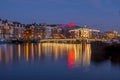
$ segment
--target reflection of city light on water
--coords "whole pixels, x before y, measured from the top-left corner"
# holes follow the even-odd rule
[[[3,59],[6,64],[11,60],[12,60],[12,56],[13,54],[11,52],[11,46],[8,44],[2,44],[4,45],[0,45],[0,63]]]
[[[21,47],[19,43],[18,46],[18,56],[20,60],[21,51]]]
[[[88,66],[90,64],[91,58],[91,48],[90,44],[76,44],[78,45],[74,45],[74,49],[73,50],[69,50],[68,53],[68,65],[70,68],[74,68],[76,66],[80,66],[80,65],[84,66]]]
[[[38,47],[38,55],[40,58],[41,54],[41,46],[39,42]]]
[[[6,49],[5,56],[5,62],[8,63],[10,59],[10,45],[7,44],[6,47],[7,51]]]
[[[17,59],[21,60],[22,59],[26,60],[27,63],[29,59],[33,60],[37,58],[41,58],[48,59],[48,58],[53,60],[53,59],[57,61],[59,59],[67,58],[66,57],[68,54],[68,65],[70,68],[74,68],[74,67],[82,65],[83,66],[88,66],[90,64],[91,56],[91,48],[90,44],[68,44],[52,43],[41,43],[43,44],[39,43],[37,44],[31,43],[27,43],[23,45],[21,44],[15,45],[11,44],[13,45],[6,45],[5,49],[6,49],[4,52],[4,47],[1,47],[0,45],[0,63],[2,60],[5,61],[7,63],[13,60],[17,60]]]
[[[54,51],[54,55],[55,57],[54,56],[55,60],[57,60],[59,55],[57,54],[59,54],[58,50],[58,44],[56,45],[57,47],[53,47],[55,48]]]
[[[83,66],[86,66],[90,64],[91,56],[91,49],[90,44],[87,44],[85,47],[85,54],[83,56]]]
[[[71,68],[75,67],[74,66],[74,62],[75,58],[74,60],[75,57],[74,50],[72,51],[71,49],[68,53],[68,66]]]
[[[29,53],[28,48],[29,44],[27,42],[25,45],[25,58],[27,62],[28,60]]]
[[[2,47],[0,45],[0,63],[2,60]]]
[[[34,60],[34,46],[32,42],[31,47],[31,48],[32,60]]]

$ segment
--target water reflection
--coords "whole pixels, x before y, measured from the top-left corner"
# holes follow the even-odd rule
[[[73,49],[68,50],[68,61],[69,67],[80,66],[80,65],[84,66],[88,66],[90,64],[91,58],[91,45],[89,44],[78,44],[74,45],[75,46],[72,45],[70,45],[74,47],[73,48]]]
[[[0,45],[0,63],[2,59],[2,47]]]
[[[27,60],[28,62],[29,50],[28,52],[29,48],[28,50],[29,44],[27,44],[29,43],[25,44],[24,49],[25,53],[24,51],[25,55],[26,62]]]
[[[38,60],[38,61],[42,59],[47,59],[56,61],[60,59],[64,59],[68,62],[68,66],[71,68],[73,68],[73,67],[82,65],[83,66],[88,66],[90,64],[91,58],[91,45],[89,44],[68,44],[52,43],[40,43],[36,44],[32,43],[28,43],[24,44],[8,44],[0,45],[0,63],[5,63],[7,64],[12,62],[23,61],[27,62],[30,61]]]

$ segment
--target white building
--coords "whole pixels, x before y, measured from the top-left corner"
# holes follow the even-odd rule
[[[90,29],[85,27],[81,27],[81,28],[71,30],[68,32],[74,32],[76,36],[76,38],[90,38],[92,36],[91,32],[100,32],[100,30]]]
[[[53,27],[50,26],[46,26],[45,31],[45,38],[52,38],[52,33]]]

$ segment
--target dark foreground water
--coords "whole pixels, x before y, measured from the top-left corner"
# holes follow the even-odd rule
[[[92,49],[90,44],[69,44],[49,43],[42,43],[35,44],[31,43],[28,43],[24,44],[0,44],[0,80],[120,80],[120,57],[118,56],[115,58],[110,57],[112,56],[105,56],[105,52],[103,51],[98,51],[97,48],[93,50]]]

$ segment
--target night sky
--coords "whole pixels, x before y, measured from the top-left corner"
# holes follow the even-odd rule
[[[120,0],[0,0],[0,18],[4,19],[8,19],[10,21],[18,21],[24,23],[31,23],[35,22],[38,23],[59,24],[63,23],[65,24],[70,23],[74,23],[78,25],[82,26],[86,24],[87,25],[91,28],[99,29],[103,31],[111,30],[111,31],[115,29],[119,31],[120,33]]]

